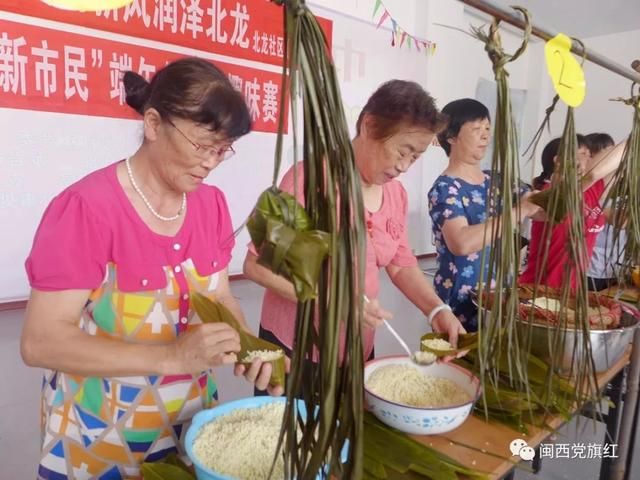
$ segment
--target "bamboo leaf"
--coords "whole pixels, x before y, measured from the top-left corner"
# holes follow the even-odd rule
[[[322,263],[329,249],[330,236],[325,232],[311,229],[311,221],[303,207],[296,200],[294,196],[272,187],[262,193],[247,223],[247,227],[253,243],[259,251],[258,262],[272,271],[283,276],[293,282],[297,298],[302,301],[308,300],[316,297],[317,281]]]
[[[448,333],[444,332],[440,333],[435,332],[431,332],[422,336],[420,340],[420,347],[422,351],[430,352],[439,357],[454,355],[461,352],[478,348],[478,334],[476,333],[460,334],[458,338],[458,344],[456,349],[446,349],[448,350],[435,349],[423,343],[426,340],[439,339],[448,341]]]
[[[186,465],[178,456],[175,452],[172,452],[166,456],[162,463],[167,463],[167,464],[176,466],[180,468],[186,472],[194,475],[194,468]]]
[[[518,267],[520,263],[519,228],[519,197],[521,184],[519,170],[518,141],[512,111],[506,66],[517,59],[526,49],[531,30],[528,12],[522,8],[514,7],[524,18],[524,35],[520,46],[512,55],[503,49],[499,31],[500,20],[495,18],[488,29],[476,28],[472,29],[474,36],[485,44],[485,48],[493,67],[497,88],[497,102],[494,126],[494,148],[491,166],[491,180],[486,202],[487,218],[492,217],[497,221],[485,223],[485,236],[492,248],[482,251],[479,291],[487,293],[478,296],[479,349],[473,365],[483,387],[482,407],[487,418],[492,404],[500,405],[499,401],[525,407],[534,405],[527,375],[526,359],[528,350],[520,341],[518,319],[518,298],[507,293],[517,289]],[[501,399],[498,395],[503,391],[498,383],[505,377],[509,379],[508,384],[514,391],[525,394]],[[490,312],[485,306],[489,291],[495,296]],[[495,393],[498,398],[489,397]]]
[[[220,322],[225,323],[238,332],[240,339],[241,348],[238,354],[238,361],[247,365],[251,364],[242,361],[251,351],[283,351],[279,346],[265,340],[259,338],[246,331],[235,318],[231,312],[222,303],[213,301],[200,293],[192,294],[191,300],[192,304],[200,319],[204,323],[216,323]],[[285,386],[286,368],[284,354],[281,358],[268,362],[272,364],[272,371],[270,379],[270,384],[274,386]]]
[[[284,6],[285,40],[287,47],[285,74],[292,114],[294,149],[297,153],[298,127],[302,122],[305,207],[312,227],[328,234],[328,254],[321,263],[314,295],[298,296],[299,300],[291,371],[287,387],[287,405],[280,440],[284,447],[287,478],[315,478],[324,465],[329,465],[332,473],[341,478],[361,478],[363,473],[362,424],[363,398],[363,365],[360,329],[362,310],[362,286],[364,282],[364,254],[361,248],[365,241],[364,215],[359,182],[337,80],[326,39],[315,18],[302,0],[280,0],[275,2]],[[317,411],[297,432],[299,418],[293,399],[301,395],[308,412]],[[348,442],[348,462],[341,463],[340,453]],[[281,158],[280,148],[277,152],[274,184]],[[267,254],[277,261],[282,257],[275,249]],[[316,314],[322,321],[322,329],[317,329],[315,322]],[[309,358],[318,358],[318,364],[307,365]],[[280,121],[279,143],[282,137],[284,124]],[[344,354],[341,359],[341,339],[344,338]],[[298,116],[301,103],[302,117]],[[283,237],[273,243],[282,243]]]
[[[479,480],[487,478],[485,474],[465,467],[442,453],[423,444],[404,434],[381,423],[371,413],[367,412],[364,417],[365,431],[365,455],[371,460],[364,462],[372,466],[373,472],[379,472],[379,464],[381,464],[389,478],[395,478],[396,473],[408,476],[403,478],[412,478],[411,471],[419,475],[414,478],[429,478],[437,480],[455,480],[460,475]],[[378,464],[372,465],[371,459],[375,460]]]
[[[178,466],[166,463],[152,463],[146,462],[142,464],[141,469],[142,475],[144,480],[195,480],[195,476],[189,473]]]

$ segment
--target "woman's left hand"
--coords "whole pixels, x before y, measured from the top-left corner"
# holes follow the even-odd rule
[[[234,373],[237,377],[243,375],[247,381],[254,384],[257,389],[262,391],[266,390],[271,396],[282,396],[284,393],[284,386],[274,386],[269,383],[272,371],[272,365],[268,362],[264,362],[259,359],[255,359],[248,368],[244,365],[239,363],[235,364]],[[290,359],[285,356],[285,369],[288,374],[290,367]]]
[[[445,310],[441,310],[435,317],[432,322],[432,328],[434,332],[441,333],[447,333],[449,342],[455,349],[457,346],[458,338],[459,334],[466,333],[466,331],[457,317],[450,311]],[[443,357],[443,361],[448,362],[456,358],[459,358],[466,355],[467,351],[462,351],[456,355]]]

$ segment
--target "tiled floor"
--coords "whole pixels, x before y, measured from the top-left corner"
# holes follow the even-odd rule
[[[19,340],[23,311],[0,312],[0,412],[0,479],[23,480],[34,478],[39,446],[39,405],[40,371],[23,366],[19,353]],[[411,347],[417,347],[417,339],[424,333],[425,321],[418,310],[396,291],[384,274],[380,301],[383,306],[394,313],[394,324],[401,335],[407,340]],[[516,480],[594,480],[599,477],[599,460],[577,460],[545,459],[542,471],[536,475],[522,471],[516,474]],[[237,281],[232,283],[233,292],[238,298],[249,322],[256,330],[263,293],[262,288],[248,281]],[[582,419],[578,429],[575,420],[560,431],[557,441],[561,443],[602,443],[604,425],[592,423]],[[243,380],[234,377],[229,368],[217,372],[222,402],[252,394],[251,386]],[[384,328],[377,333],[376,354],[380,356],[402,353],[401,349]],[[640,469],[636,466],[630,480],[640,480]]]

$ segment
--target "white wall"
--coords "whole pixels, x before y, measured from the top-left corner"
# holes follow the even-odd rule
[[[403,78],[411,72],[411,79],[420,83],[433,95],[440,109],[449,101],[464,97],[475,97],[479,77],[493,81],[494,77],[489,59],[481,42],[460,31],[437,25],[442,24],[468,31],[471,24],[480,26],[488,20],[456,0],[385,0],[384,5],[402,28],[417,37],[435,41],[438,46],[435,55],[427,57],[426,62],[406,50],[386,51],[391,48],[388,44],[381,44],[380,58],[401,57],[407,62],[419,62],[414,69],[407,67],[397,70],[386,64],[386,80],[396,77]],[[448,160],[442,149],[433,146],[401,179],[409,194],[409,217],[410,241],[416,254],[434,253],[426,196],[434,181],[446,166]],[[532,40],[528,50],[520,59],[508,67],[510,84],[512,88],[526,91],[526,101],[522,121],[522,144],[527,144],[535,132],[546,107],[546,98],[541,99],[546,81],[546,73],[541,42]],[[337,10],[342,14],[350,15],[370,23],[375,0],[358,0],[346,3],[339,0],[315,0],[311,4]],[[349,99],[353,97],[353,89],[363,88],[343,78],[341,84],[349,121],[355,121],[361,105],[349,105]],[[507,25],[503,32],[503,41],[507,51],[514,51],[520,43],[520,32]],[[341,67],[340,46],[341,33],[334,31],[334,49],[338,71]],[[526,166],[522,174],[528,180],[531,176],[531,168]],[[371,91],[362,93],[364,100]]]
[[[481,43],[460,31],[448,29],[437,24],[443,24],[469,31],[469,24],[480,25],[488,22],[488,18],[455,0],[430,0],[428,38],[435,40],[438,45],[437,53],[430,61],[427,83],[429,90],[437,99],[440,106],[453,99],[467,96],[474,97],[478,77],[493,79],[490,63]],[[608,101],[613,97],[629,97],[631,81],[588,61],[584,65],[587,88],[585,102],[575,110],[576,127],[578,132],[585,134],[597,131],[606,131],[617,141],[623,140],[631,128],[631,108],[620,103]],[[526,52],[520,59],[508,66],[510,87],[527,91],[527,97],[520,140],[522,154],[544,118],[545,110],[554,96],[554,91],[546,70],[544,54],[544,42],[538,39],[532,39]],[[625,32],[583,39],[588,49],[628,67],[633,59],[640,58],[640,29]],[[533,164],[528,161],[529,154],[521,157],[521,176],[528,181],[541,170],[540,153],[547,141],[562,134],[567,107],[560,102],[551,118],[550,133],[544,132]],[[506,25],[502,30],[502,39],[507,51],[512,52],[519,43],[521,31]],[[438,168],[446,161],[442,152],[434,150],[428,158],[433,162],[426,162],[429,167]],[[431,176],[425,172],[425,180]]]
[[[631,81],[613,73],[593,63],[587,62],[584,67],[587,83],[587,93],[584,103],[576,112],[576,127],[578,132],[586,134],[598,131],[609,133],[617,141],[621,141],[627,136],[631,128],[632,108],[621,103],[609,101],[610,98],[619,97],[629,98]],[[633,60],[640,58],[640,29],[631,31],[584,39],[587,48],[607,57],[627,68]]]
[[[338,0],[314,0],[310,5],[321,7],[313,10],[323,16],[330,9],[339,13],[334,24],[334,53],[348,122],[351,128],[351,134],[355,133],[353,128],[362,107],[377,85],[387,80],[397,78],[415,81],[428,90],[427,80],[433,58],[406,48],[401,49],[392,47],[390,43],[391,32],[389,19],[377,31],[372,16],[375,0],[357,0],[351,3]],[[436,177],[439,168],[434,169],[430,151],[400,179],[408,192],[409,208],[408,216],[410,244],[416,254],[432,253],[435,249],[431,243],[430,227],[426,205],[426,192]],[[430,21],[429,0],[385,0],[384,6],[402,29],[420,39],[432,39],[426,35]],[[345,48],[353,49],[358,54],[363,53],[363,67],[360,72],[353,64],[349,74],[345,76]],[[358,23],[350,23],[350,29],[344,30],[344,24],[338,20],[346,16],[360,19]],[[381,15],[381,8],[375,20]],[[440,107],[445,103],[439,102]]]
[[[429,4],[427,37],[437,42],[436,54],[431,58],[427,75],[427,87],[437,100],[440,107],[452,100],[465,97],[475,98],[479,77],[494,82],[494,75],[490,61],[482,43],[464,32],[470,32],[470,25],[478,26],[490,24],[489,18],[455,0],[431,0]],[[523,90],[527,96],[522,115],[520,138],[521,152],[526,147],[537,129],[545,110],[553,95],[549,89],[543,54],[543,42],[531,38],[528,48],[520,58],[507,66],[510,88]],[[435,148],[427,153],[423,175],[423,189],[425,197],[435,177],[446,167],[447,159],[443,150]],[[521,31],[504,24],[501,33],[504,48],[509,53],[515,52],[521,41]],[[532,175],[532,166],[521,157],[521,176],[528,181]],[[427,204],[425,200],[422,206],[423,214],[428,216]]]

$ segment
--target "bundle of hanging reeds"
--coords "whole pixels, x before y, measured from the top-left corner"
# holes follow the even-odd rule
[[[634,83],[631,88],[631,97],[627,99],[619,99],[633,108],[633,120],[631,132],[620,164],[614,175],[608,197],[608,204],[612,205],[612,223],[614,230],[613,245],[617,245],[623,230],[626,234],[626,242],[622,258],[615,258],[605,259],[606,262],[621,263],[619,282],[622,286],[626,285],[630,278],[640,267],[640,86]]]
[[[290,478],[308,479],[320,474],[327,477],[330,471],[340,478],[361,478],[363,467],[363,357],[360,329],[363,301],[365,227],[361,191],[336,75],[324,33],[303,0],[273,0],[283,7],[286,44],[283,94],[290,99],[293,128],[294,152],[298,151],[299,100],[302,109],[305,205],[312,227],[328,234],[328,256],[322,263],[317,281],[317,294],[298,303],[295,336],[291,369],[286,387],[287,405],[280,440],[284,446],[286,476]],[[284,118],[281,113],[274,176],[275,184],[280,164]],[[294,398],[302,396],[309,414],[303,422],[296,410]],[[340,455],[348,444],[347,462],[342,462]],[[316,352],[317,363],[309,362]],[[344,345],[339,344],[343,333]]]
[[[562,361],[565,330],[576,330],[570,373],[572,389],[559,391],[551,380],[550,374],[543,393],[545,398],[553,398],[578,410],[588,401],[592,401],[599,396],[590,335],[589,299],[586,274],[588,263],[584,231],[584,198],[583,191],[585,179],[579,174],[577,162],[577,135],[575,129],[573,108],[568,107],[565,124],[558,151],[558,157],[551,187],[540,193],[535,201],[544,208],[548,220],[543,233],[542,250],[538,254],[542,260],[534,284],[528,291],[525,299],[519,299],[533,305],[538,297],[551,297],[559,299],[559,310],[554,313],[554,327],[551,331],[549,352],[553,352],[548,371],[553,373]],[[544,284],[552,236],[559,229],[566,230],[567,260],[560,289],[552,289]],[[537,311],[533,308],[527,308],[528,315],[520,313],[521,321],[530,326],[535,322]],[[525,343],[529,344],[533,334],[530,328],[523,331]]]
[[[490,406],[486,393],[498,388],[504,378],[499,359],[505,355],[510,387],[528,396],[530,392],[527,368],[527,352],[522,347],[517,329],[518,296],[506,295],[508,291],[517,291],[518,267],[520,263],[519,229],[520,225],[518,207],[514,212],[512,205],[517,207],[520,184],[518,144],[517,133],[513,119],[506,65],[516,60],[526,49],[531,30],[528,12],[521,7],[513,7],[524,16],[526,26],[522,43],[514,54],[508,54],[503,49],[498,28],[501,21],[494,19],[487,33],[480,28],[473,29],[474,36],[483,42],[492,64],[497,86],[497,104],[494,125],[494,146],[491,170],[491,183],[487,198],[487,218],[496,218],[490,231],[485,231],[485,236],[490,238],[491,251],[486,262],[486,248],[483,253],[479,291],[490,292],[495,296],[490,314],[484,304],[485,295],[478,295],[479,350],[476,359],[478,363],[476,370],[483,386],[483,404],[487,413]]]
[[[548,408],[548,402],[543,399],[554,399],[555,404],[580,408],[586,399],[595,397],[595,373],[589,336],[587,288],[585,263],[586,259],[584,239],[582,180],[578,177],[576,161],[577,142],[573,119],[573,110],[569,108],[559,152],[560,159],[554,178],[555,186],[542,194],[545,211],[550,221],[546,232],[542,265],[546,264],[552,229],[552,220],[571,212],[567,221],[568,237],[568,259],[561,295],[562,307],[553,337],[554,349],[559,355],[563,329],[567,327],[569,297],[573,306],[576,327],[582,333],[576,337],[587,355],[574,356],[572,389],[559,389],[554,379],[554,371],[559,362],[554,360],[545,373],[544,389],[539,384],[533,389],[530,348],[532,318],[522,318],[517,285],[519,250],[511,243],[518,229],[519,214],[514,219],[510,207],[515,201],[513,194],[517,189],[519,174],[516,133],[511,114],[505,65],[519,56],[524,50],[530,29],[525,27],[525,40],[513,56],[503,53],[497,29],[498,21],[494,20],[488,33],[475,29],[475,36],[483,41],[492,62],[498,88],[498,96],[494,140],[495,147],[492,163],[492,183],[487,208],[501,207],[499,224],[491,232],[491,252],[487,268],[487,274],[479,296],[479,349],[474,367],[481,379],[484,391],[483,402],[486,415],[503,412],[504,419],[519,425],[523,425],[525,409],[516,409],[510,413],[499,405],[504,401],[508,404],[516,398],[531,411],[525,416],[532,419],[535,407]],[[534,298],[544,287],[544,268],[539,271],[534,292]],[[536,137],[537,141],[557,101],[555,98]],[[483,299],[492,297],[490,313],[483,304]],[[576,277],[576,289],[571,286],[572,270]],[[528,25],[528,16],[525,10],[517,8],[525,17]],[[536,369],[535,374],[539,380],[540,372]]]
[[[565,125],[560,142],[555,172],[552,178],[552,187],[546,191],[548,196],[545,203],[545,210],[548,220],[544,233],[542,261],[543,268],[538,269],[532,301],[539,296],[547,296],[544,276],[546,271],[544,267],[547,263],[551,239],[555,229],[566,229],[567,262],[564,271],[562,285],[559,293],[560,307],[556,317],[557,322],[553,335],[553,351],[558,354],[552,361],[552,369],[560,362],[562,338],[565,329],[574,329],[578,332],[570,375],[574,378],[576,388],[573,393],[573,397],[579,409],[584,398],[597,396],[597,384],[590,337],[589,304],[587,281],[587,269],[589,260],[586,249],[584,223],[584,179],[578,171],[577,156],[577,135],[575,128],[573,107],[567,107]],[[528,321],[532,321],[535,312],[531,309]],[[575,355],[580,346],[585,355]],[[575,288],[572,284],[572,276],[575,276]],[[562,225],[553,225],[561,219]]]

